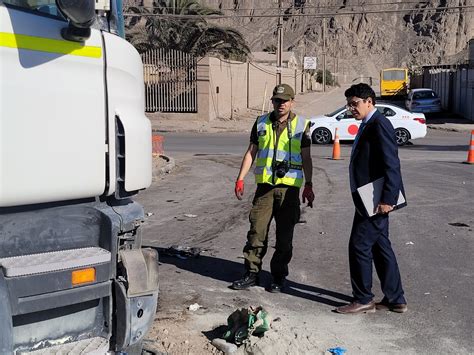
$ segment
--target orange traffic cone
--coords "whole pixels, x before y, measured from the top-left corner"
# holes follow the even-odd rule
[[[335,137],[333,147],[332,158],[330,159],[335,160],[340,160],[340,146],[339,137],[337,132],[338,128],[336,128],[335,131]]]
[[[470,164],[474,164],[474,130],[472,130],[471,133],[470,145],[469,145],[467,161],[466,161],[463,163]]]
[[[152,138],[152,152],[153,156],[159,156],[164,154],[163,141],[164,143],[164,137],[160,135],[153,135]]]

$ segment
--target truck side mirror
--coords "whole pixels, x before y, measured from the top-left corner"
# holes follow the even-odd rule
[[[56,0],[56,4],[58,8],[65,16],[69,21],[69,26],[61,31],[62,36],[67,40],[78,42],[82,42],[89,38],[91,32],[90,28],[95,20],[95,0]]]

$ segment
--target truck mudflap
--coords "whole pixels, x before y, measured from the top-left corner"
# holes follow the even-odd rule
[[[143,338],[153,322],[156,311],[158,298],[158,253],[152,249],[147,248],[145,249],[139,249],[123,250],[119,252],[119,256],[124,277],[118,279],[115,283],[115,300],[116,304],[115,311],[115,337],[114,346],[116,351],[122,350],[139,343]]]
[[[13,346],[12,336],[13,332],[12,318],[8,292],[7,286],[4,277],[2,269],[0,267],[0,310],[2,310],[2,314],[0,314],[0,354],[6,354],[10,353]]]

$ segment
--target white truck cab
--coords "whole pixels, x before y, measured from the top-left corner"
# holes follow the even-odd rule
[[[144,91],[142,65],[139,54],[123,37],[121,7],[113,0],[96,3],[92,0],[0,0],[0,354],[50,353],[56,351],[67,354],[69,348],[87,345],[93,352],[124,351],[130,353],[136,349],[153,321],[158,297],[158,263],[156,250],[141,249],[141,225],[143,221],[143,208],[130,198],[151,184],[151,129],[149,120],[144,116]]]

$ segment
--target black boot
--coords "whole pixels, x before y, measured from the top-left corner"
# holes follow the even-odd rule
[[[259,284],[259,278],[257,273],[250,272],[246,272],[242,278],[233,282],[231,286],[232,289],[239,290],[247,289],[248,288]]]

